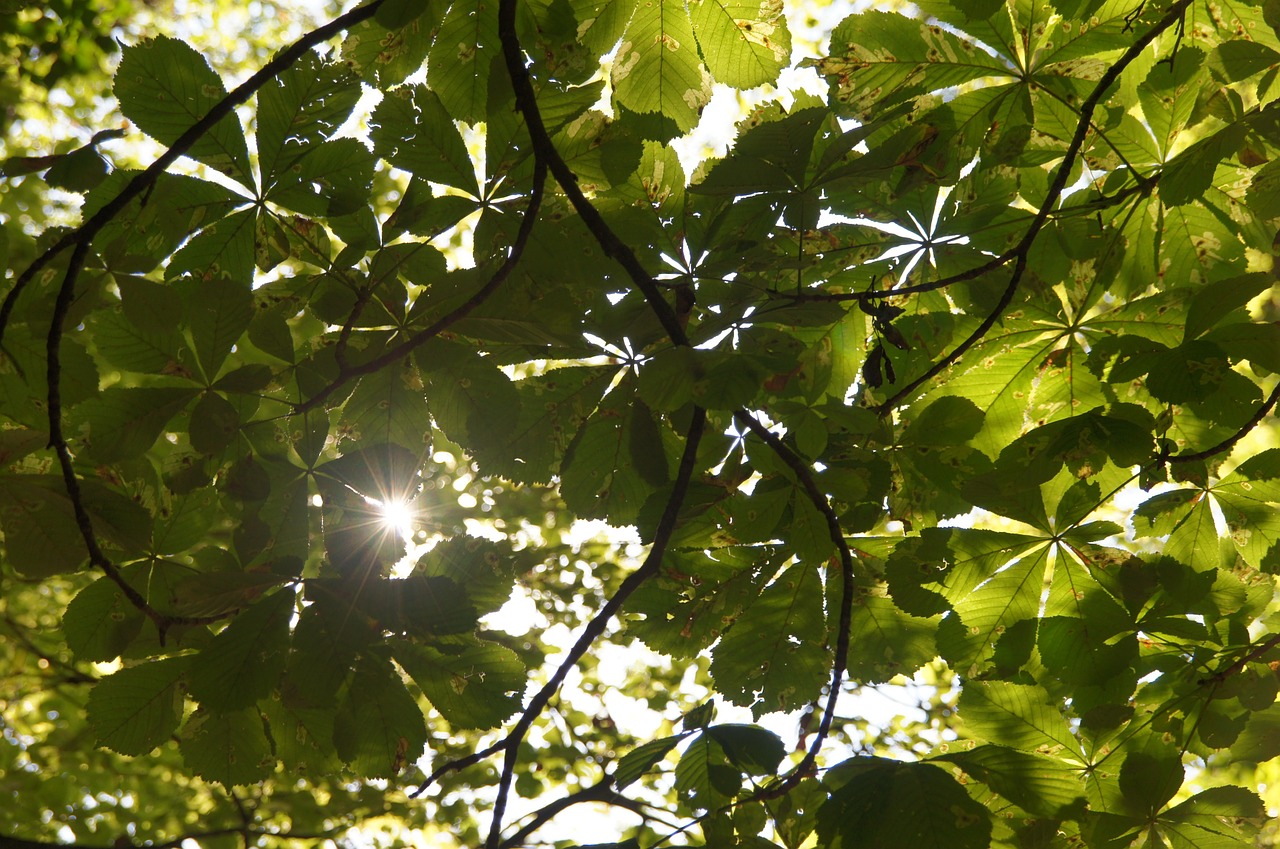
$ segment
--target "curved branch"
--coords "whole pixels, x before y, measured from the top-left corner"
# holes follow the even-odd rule
[[[98,212],[43,253],[22,273],[0,307],[0,344],[16,301],[26,284],[59,253],[69,247],[73,250],[56,298],[46,342],[48,398],[49,446],[57,457],[65,487],[91,563],[105,573],[131,603],[156,625],[162,645],[168,628],[181,624],[195,624],[216,620],[173,617],[159,612],[124,578],[120,570],[102,551],[83,499],[72,455],[62,429],[61,376],[60,347],[64,331],[63,326],[75,296],[75,287],[95,235],[133,199],[152,187],[161,174],[219,121],[269,81],[303,56],[309,49],[337,33],[372,16],[384,0],[374,0],[302,36],[214,106],[145,170],[133,178],[124,189]]]
[[[492,823],[486,843],[487,849],[500,849],[502,821],[513,780],[520,744],[536,718],[548,704],[569,673],[607,628],[609,620],[618,612],[629,596],[658,571],[674,530],[696,466],[697,449],[705,426],[706,411],[695,407],[687,433],[681,462],[647,556],[640,566],[628,576],[606,603],[587,624],[565,658],[545,685],[532,699],[502,743],[505,753],[503,768],[494,805]]]
[[[543,122],[515,27],[516,0],[499,0],[498,31],[505,61],[513,86],[517,108],[524,118],[536,157],[544,161],[574,208],[606,254],[619,263],[645,298],[672,342],[677,345],[687,346],[689,342],[675,310],[663,297],[661,289],[630,247],[612,229],[578,186],[576,177],[556,148]]]
[[[1240,673],[1249,663],[1259,660],[1266,654],[1280,644],[1280,634],[1273,634],[1263,641],[1255,645],[1247,652],[1229,666],[1203,680],[1200,684],[1220,683],[1233,675]]]
[[[244,103],[263,86],[304,56],[307,51],[344,30],[373,16],[385,0],[373,0],[357,8],[304,35],[286,48],[210,109],[208,113],[185,132],[147,168],[132,178],[122,191],[89,219],[57,241],[32,262],[17,279],[0,306],[0,347],[18,297],[38,272],[65,250],[79,244],[87,246],[100,230],[126,207],[129,202],[151,188],[162,174],[223,118],[231,114],[236,106]]]
[[[475,764],[503,750],[506,745],[506,737],[485,748],[447,762],[434,770],[417,788],[408,794],[408,798],[413,799],[421,795],[441,778],[450,773],[455,772]]]
[[[524,844],[526,839],[565,810],[577,804],[593,802],[600,802],[630,810],[645,818],[646,814],[639,810],[640,804],[612,790],[612,776],[605,776],[595,784],[577,790],[567,796],[552,802],[535,812],[530,821],[501,843],[500,849],[513,849]]]
[[[1162,458],[1165,462],[1176,463],[1184,463],[1207,459],[1216,455],[1229,451],[1243,438],[1262,422],[1272,411],[1280,400],[1280,383],[1278,383],[1264,402],[1255,412],[1252,417],[1233,434],[1212,447],[1199,451],[1179,454]]]
[[[778,785],[766,788],[759,794],[761,798],[780,796],[788,791],[814,769],[818,752],[829,735],[835,713],[835,708],[847,666],[852,626],[852,607],[855,591],[855,566],[852,552],[846,541],[836,513],[814,479],[810,467],[776,436],[746,411],[735,411],[734,418],[766,443],[796,474],[810,500],[825,518],[830,538],[837,550],[840,559],[842,591],[840,605],[840,616],[827,701],[817,730],[801,761]]]
[[[886,415],[922,384],[952,364],[987,333],[1002,316],[1012,299],[1023,275],[1031,247],[1051,215],[1066,186],[1072,169],[1090,130],[1094,110],[1120,75],[1158,35],[1181,21],[1192,0],[1177,0],[1167,13],[1150,29],[1136,40],[1104,73],[1091,93],[1080,105],[1080,122],[1049,187],[1044,201],[1020,242],[1013,249],[972,272],[962,272],[970,279],[1004,264],[1011,258],[1017,261],[1009,283],[997,306],[970,336],[922,375],[910,383],[878,408],[880,415]],[[892,294],[905,294],[904,290]]]

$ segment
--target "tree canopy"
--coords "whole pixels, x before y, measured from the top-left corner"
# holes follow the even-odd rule
[[[1270,416],[1280,395],[1280,0],[928,0],[837,15],[825,3],[741,0],[372,0],[307,31],[256,30],[235,62],[154,19],[120,31],[146,4],[0,3],[0,40],[22,58],[0,81],[16,97],[3,122],[28,134],[70,98],[88,132],[55,126],[46,151],[5,144],[0,318],[0,845],[284,847],[358,835],[374,845],[615,846],[1213,849],[1270,845],[1269,809],[1279,804],[1280,454]],[[727,150],[690,145],[713,95],[740,106]]]

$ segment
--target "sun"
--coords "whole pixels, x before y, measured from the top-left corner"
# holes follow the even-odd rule
[[[412,534],[415,512],[408,500],[398,499],[388,499],[388,500],[375,504],[381,521],[386,529],[396,531],[401,537],[408,537]]]

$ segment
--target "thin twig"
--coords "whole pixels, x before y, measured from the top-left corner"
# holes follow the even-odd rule
[[[545,164],[538,160],[534,169],[534,180],[528,205],[523,215],[519,229],[506,259],[485,284],[463,303],[425,328],[416,332],[403,342],[379,356],[358,365],[343,367],[337,377],[313,396],[294,405],[292,415],[301,414],[317,407],[342,386],[354,378],[371,374],[403,358],[414,350],[437,336],[478,308],[503,285],[520,261],[533,229],[544,194],[544,184],[547,171]]]
[[[638,810],[640,804],[612,790],[612,776],[604,776],[595,784],[581,788],[560,799],[553,801],[535,812],[530,821],[501,843],[500,849],[513,849],[524,844],[528,837],[568,808],[578,804],[593,802],[602,802],[612,806],[626,808],[647,819],[647,815]]]
[[[1250,663],[1256,661],[1280,644],[1280,633],[1269,635],[1269,638],[1258,644],[1232,664],[1205,679],[1200,683],[1219,683],[1240,672]]]
[[[480,762],[504,749],[506,742],[506,737],[483,749],[449,761],[437,768],[413,791],[408,794],[409,799],[417,798],[444,776]]]
[[[1160,458],[1165,462],[1174,463],[1184,463],[1207,459],[1216,455],[1229,451],[1243,438],[1263,421],[1272,411],[1280,400],[1280,383],[1278,383],[1264,402],[1255,412],[1252,417],[1233,434],[1210,448],[1199,451],[1174,455]]]

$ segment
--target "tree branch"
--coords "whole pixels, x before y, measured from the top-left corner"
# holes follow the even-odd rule
[[[688,346],[688,339],[675,311],[662,295],[661,289],[630,247],[612,229],[578,186],[576,176],[558,152],[544,125],[515,27],[516,0],[500,0],[498,30],[506,66],[512,81],[517,108],[524,118],[536,156],[545,163],[574,208],[606,254],[619,263],[643,295],[670,339],[675,345]]]
[[[1216,455],[1229,451],[1243,438],[1262,422],[1272,411],[1280,400],[1280,383],[1277,383],[1265,401],[1255,412],[1252,417],[1233,434],[1212,447],[1199,451],[1162,457],[1163,461],[1171,463],[1184,463],[1207,459]]]
[[[617,613],[630,595],[658,571],[674,530],[696,465],[697,449],[705,426],[706,412],[695,407],[685,440],[685,446],[678,471],[648,554],[640,566],[627,577],[598,613],[589,621],[563,661],[549,680],[531,700],[504,741],[505,757],[494,806],[492,823],[486,843],[487,849],[499,849],[501,842],[501,826],[518,758],[519,746],[535,719],[543,710],[560,687],[570,671],[607,628],[609,620]]]
[[[359,365],[341,367],[339,376],[313,396],[293,406],[292,414],[297,415],[315,408],[351,379],[373,373],[403,358],[414,350],[437,336],[480,306],[501,287],[518,265],[535,224],[543,197],[547,168],[543,162],[536,160],[529,203],[523,215],[519,229],[507,257],[486,283],[462,304],[382,355]]]
[[[604,776],[597,783],[577,790],[567,796],[552,802],[535,812],[531,820],[500,844],[500,849],[512,849],[523,844],[526,839],[565,810],[577,804],[593,802],[603,802],[613,806],[626,808],[634,811],[639,804],[612,789],[612,776]]]
[[[818,752],[829,735],[848,660],[852,622],[852,605],[855,593],[855,566],[852,552],[844,538],[839,519],[827,498],[818,486],[808,465],[753,416],[744,411],[735,411],[734,418],[769,446],[795,473],[810,500],[825,518],[830,538],[835,546],[839,556],[842,588],[840,607],[840,615],[827,700],[817,731],[802,760],[778,785],[766,788],[760,798],[779,796],[787,792],[815,767]]]
[[[1245,654],[1229,666],[1202,681],[1201,683],[1219,683],[1240,672],[1250,663],[1256,661],[1280,644],[1280,633],[1271,635],[1265,640],[1255,645]]]
[[[168,628],[180,624],[197,624],[217,619],[196,619],[168,616],[157,611],[138,590],[131,586],[114,563],[106,557],[99,544],[83,499],[71,452],[63,432],[60,382],[61,368],[60,347],[64,331],[63,326],[75,296],[75,285],[96,234],[135,198],[153,186],[161,174],[219,121],[264,85],[303,56],[310,48],[352,25],[371,17],[384,0],[368,3],[312,31],[296,41],[225,97],[187,131],[145,170],[133,178],[123,190],[87,221],[61,239],[34,261],[18,279],[0,307],[0,345],[14,306],[25,285],[60,252],[71,246],[72,252],[56,298],[46,342],[48,398],[49,447],[55,452],[74,515],[91,563],[105,573],[131,603],[155,624],[162,645]]]
[[[223,118],[231,114],[236,106],[244,103],[263,86],[300,59],[309,50],[340,32],[373,16],[385,0],[373,0],[357,8],[304,35],[277,55],[243,83],[228,94],[185,132],[146,169],[132,178],[122,191],[89,219],[57,241],[32,262],[17,279],[0,306],[0,347],[18,297],[31,280],[61,252],[79,244],[88,245],[100,230],[126,207],[129,202],[151,188],[162,174]]]
[[[941,359],[922,375],[907,385],[878,408],[880,415],[887,415],[920,386],[956,361],[971,347],[989,332],[1011,302],[1025,270],[1030,249],[1051,215],[1065,188],[1076,159],[1090,130],[1093,112],[1126,67],[1161,33],[1179,22],[1193,0],[1178,0],[1154,26],[1141,36],[1103,73],[1094,89],[1081,105],[1079,123],[1047,192],[1046,198],[1018,245],[1009,252],[976,269],[977,273],[965,272],[968,280],[1002,265],[1011,258],[1017,261],[1007,287],[995,309],[983,321],[976,330],[949,354]],[[893,294],[906,294],[902,291]]]

